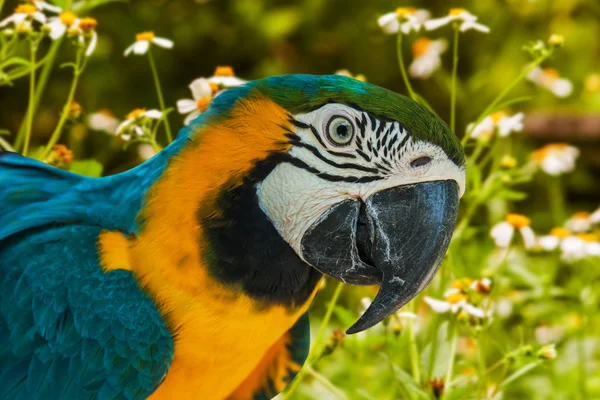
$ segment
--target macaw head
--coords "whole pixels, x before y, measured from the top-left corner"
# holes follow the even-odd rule
[[[288,75],[268,78],[226,91],[216,97],[208,111],[191,125],[191,131],[199,132],[192,147],[204,150],[196,155],[197,175],[210,175],[212,190],[203,197],[209,200],[196,211],[206,251],[203,257],[215,275],[230,283],[240,285],[257,297],[268,298],[268,291],[279,294],[282,286],[290,294],[313,289],[319,272],[341,281],[356,285],[381,285],[378,294],[368,309],[347,332],[355,333],[371,327],[400,308],[424,289],[434,276],[447,250],[456,221],[459,199],[465,188],[465,158],[460,143],[444,122],[423,106],[403,96],[376,86],[341,76]]]

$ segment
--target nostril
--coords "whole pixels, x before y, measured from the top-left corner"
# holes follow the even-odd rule
[[[425,156],[424,156],[416,159],[411,162],[411,167],[415,168],[423,166],[428,164],[432,161],[431,157]]]

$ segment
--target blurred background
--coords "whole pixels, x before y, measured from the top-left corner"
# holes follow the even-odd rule
[[[576,169],[564,182],[569,213],[596,209],[600,203],[600,0],[455,0],[405,1],[371,0],[205,0],[135,0],[128,2],[113,2],[94,9],[90,14],[98,20],[99,41],[74,98],[83,107],[82,123],[71,123],[61,141],[74,151],[75,159],[97,158],[104,166],[104,174],[114,174],[142,162],[133,146],[125,150],[115,136],[89,130],[85,123],[85,115],[105,108],[121,119],[135,107],[158,108],[156,94],[147,57],[124,57],[123,52],[135,39],[136,33],[150,30],[175,42],[173,50],[153,49],[167,105],[174,107],[177,100],[190,97],[188,85],[195,78],[212,75],[217,65],[231,65],[238,77],[249,80],[286,73],[330,74],[341,69],[364,75],[369,82],[406,94],[397,63],[395,37],[383,34],[377,24],[378,17],[399,7],[427,8],[435,18],[447,15],[449,7],[465,7],[491,29],[490,35],[471,31],[462,35],[459,50],[457,135],[463,137],[466,127],[523,69],[531,57],[521,48],[532,40],[546,40],[552,34],[564,35],[565,45],[542,67],[554,69],[574,86],[571,95],[563,99],[527,80],[519,85],[509,97],[532,96],[531,101],[512,106],[511,113],[525,112],[525,129],[513,143],[512,155],[522,160],[528,158],[531,151],[549,142],[568,142],[581,150]],[[581,399],[600,399],[599,348],[595,338],[591,346],[584,347],[576,340],[565,342],[563,353],[588,352],[590,364],[582,369],[580,359],[569,358],[507,392],[504,398],[571,399],[578,392]],[[384,348],[383,335],[357,341],[334,359],[322,364],[323,374],[354,394],[362,385],[370,388],[359,398],[392,399],[386,392],[389,381],[375,379],[383,361],[363,351]],[[539,328],[556,313],[562,313],[554,324],[577,325],[567,335],[577,336],[582,323],[572,321],[569,302],[544,302],[543,310],[531,309],[507,319],[496,339],[510,338],[515,343],[531,340]],[[53,73],[33,124],[34,146],[46,143],[55,126],[71,80],[71,70],[56,68]],[[426,80],[413,81],[414,87],[447,122],[449,113],[451,50],[442,55],[442,68]],[[0,128],[17,133],[27,107],[28,79],[22,79],[9,86],[0,86]],[[539,230],[549,230],[555,224],[548,216],[548,194],[543,190],[545,176],[537,175],[522,187],[530,195],[518,203],[519,211],[531,217]],[[341,297],[342,308],[336,308],[336,324],[343,328],[355,318],[361,297],[375,295],[370,288]],[[451,30],[447,28],[411,35],[406,41],[404,56],[408,64],[412,58],[410,44],[419,36],[451,38]],[[475,264],[493,249],[487,232],[480,232],[482,245],[469,256]],[[587,372],[591,371],[589,384],[598,396],[585,397],[577,388],[576,378]],[[331,282],[318,297],[314,312],[318,320],[334,287]],[[313,392],[309,386],[301,391],[298,398],[333,398],[327,390]],[[62,62],[73,59],[73,46],[62,46],[59,58]],[[182,125],[184,116],[174,112],[169,115],[170,125],[177,130]],[[349,365],[355,365],[363,372],[348,382]],[[2,17],[9,15],[17,1],[6,1]],[[466,355],[471,349],[466,339],[459,344]],[[597,332],[588,331],[587,336],[598,337]],[[480,265],[471,270],[479,272]]]

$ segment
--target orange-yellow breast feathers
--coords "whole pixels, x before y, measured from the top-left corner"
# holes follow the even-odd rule
[[[241,184],[244,176],[253,168],[256,161],[265,158],[273,151],[285,151],[287,147],[285,134],[292,129],[288,113],[282,108],[266,98],[255,95],[238,102],[232,109],[228,117],[200,129],[190,144],[172,159],[164,174],[150,189],[143,215],[146,222],[139,237],[130,240],[117,233],[107,231],[100,236],[99,245],[104,270],[129,269],[135,274],[143,289],[155,299],[168,325],[175,335],[175,358],[165,381],[153,395],[152,399],[194,398],[207,400],[227,398],[240,386],[235,398],[242,399],[244,393],[273,373],[269,368],[261,368],[262,357],[276,358],[269,349],[278,349],[277,342],[284,343],[282,337],[306,310],[311,300],[292,311],[282,306],[260,309],[252,298],[231,289],[214,280],[208,273],[201,256],[206,245],[197,217],[198,207],[208,212],[219,213],[214,204],[220,187]]]

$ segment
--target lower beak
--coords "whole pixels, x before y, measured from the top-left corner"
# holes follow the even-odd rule
[[[357,200],[347,200],[331,208],[307,231],[302,240],[302,251],[304,259],[320,272],[344,282],[360,285],[380,284],[379,292],[370,306],[354,325],[347,330],[348,334],[357,333],[373,326],[398,310],[424,289],[435,275],[448,247],[456,221],[459,197],[458,186],[455,181],[445,180],[405,185],[383,190],[374,194],[363,203]]]

